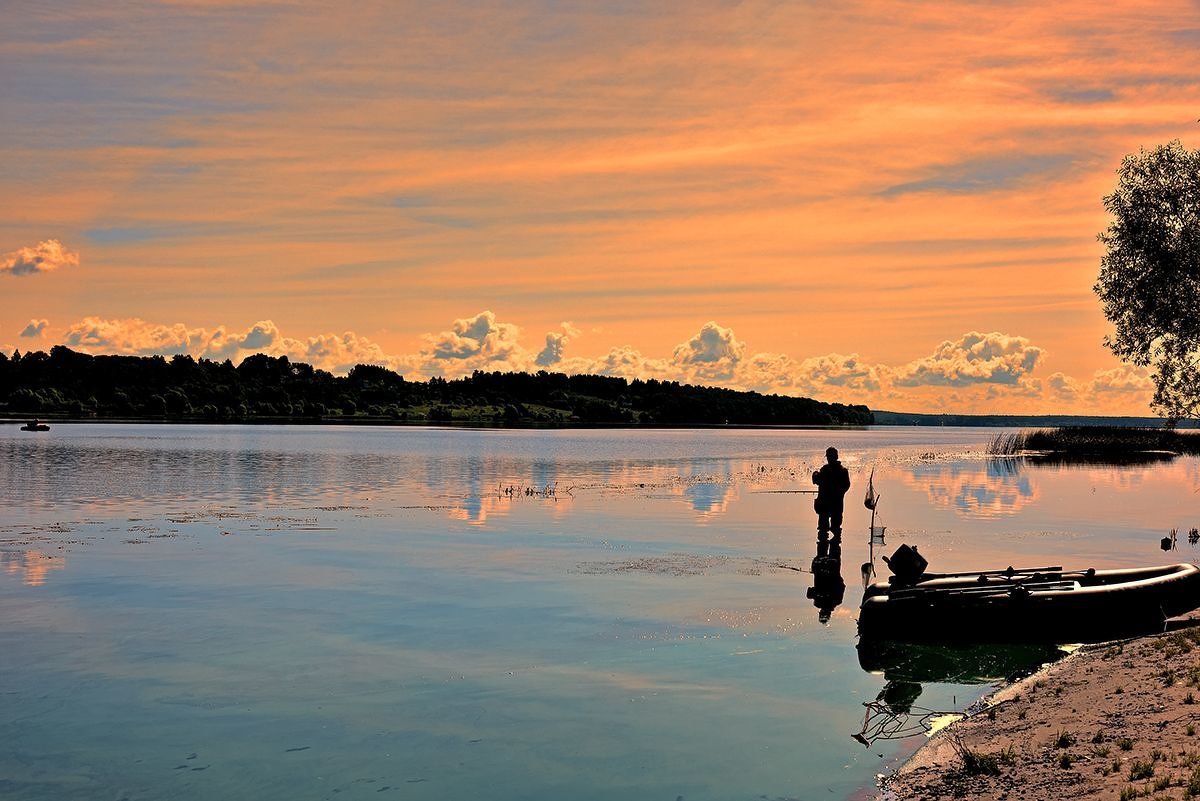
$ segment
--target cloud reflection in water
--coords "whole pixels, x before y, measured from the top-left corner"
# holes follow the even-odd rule
[[[969,519],[993,519],[1013,515],[1039,498],[1039,491],[1028,473],[1010,469],[1005,463],[992,460],[984,463],[949,462],[923,462],[914,464],[904,476],[905,482],[911,486],[923,490],[934,505],[953,510],[957,515]]]

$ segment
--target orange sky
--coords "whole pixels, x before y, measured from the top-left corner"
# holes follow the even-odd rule
[[[1176,139],[1200,146],[1200,7],[1194,3],[633,3],[613,2],[355,3],[351,12],[322,4],[181,2],[122,12],[102,3],[9,5],[0,34],[0,175],[0,348],[38,349],[61,343],[89,352],[190,353],[237,360],[254,351],[281,353],[339,371],[361,361],[387,364],[413,377],[488,369],[548,369],[676,378],[910,411],[1148,413],[1146,374],[1124,367],[1102,347],[1107,327],[1092,291],[1106,219],[1101,203],[1124,153]]]

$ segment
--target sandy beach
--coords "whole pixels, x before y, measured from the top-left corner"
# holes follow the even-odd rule
[[[967,717],[940,731],[893,775],[885,779],[876,799],[880,801],[965,797],[995,800],[1088,798],[1131,799],[1136,797],[1185,799],[1200,795],[1200,634],[1200,626],[1160,635],[1085,647],[1028,678],[998,690]]]

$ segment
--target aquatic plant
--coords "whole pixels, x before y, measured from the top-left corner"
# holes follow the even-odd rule
[[[1110,459],[1116,461],[1127,461],[1132,454],[1158,452],[1172,454],[1200,454],[1200,434],[1163,428],[1149,428],[1110,426],[1068,426],[1052,429],[1037,429],[997,434],[989,444],[987,454],[997,456],[1012,456],[1031,451],[1086,458]]]
[[[992,437],[986,452],[990,455],[1015,455],[1024,449],[1024,434],[1020,432],[1001,432]]]

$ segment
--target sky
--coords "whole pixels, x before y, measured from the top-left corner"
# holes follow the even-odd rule
[[[1200,147],[1200,2],[661,2],[516,0],[502,3],[199,2],[6,2],[0,44],[0,349],[28,351],[60,344],[91,353],[182,354],[235,361],[255,352],[285,355],[341,374],[358,362],[386,365],[413,379],[486,370],[550,370],[678,380],[917,412],[1147,414],[1152,386],[1146,371],[1120,363],[1102,344],[1109,327],[1094,293],[1109,194],[1123,155],[1173,140]]]

